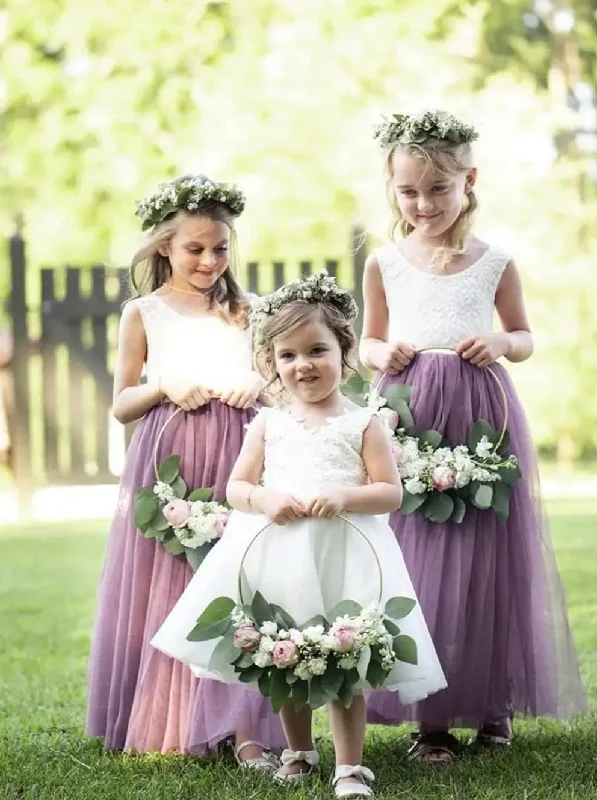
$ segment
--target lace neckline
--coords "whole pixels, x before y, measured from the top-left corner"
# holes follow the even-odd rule
[[[321,418],[323,419],[322,423],[317,425],[306,425],[306,418],[300,418],[294,415],[289,407],[276,409],[285,416],[289,418],[301,429],[309,433],[317,432],[321,430],[326,430],[338,420],[344,419],[347,415],[363,409],[353,409],[345,408],[341,414]]]
[[[492,251],[492,247],[490,244],[483,253],[474,262],[464,269],[454,273],[450,274],[433,273],[421,269],[408,260],[406,256],[398,245],[396,245],[396,251],[400,260],[406,266],[411,270],[421,275],[432,279],[449,280],[456,279],[464,275],[470,274],[477,269],[487,258]]]

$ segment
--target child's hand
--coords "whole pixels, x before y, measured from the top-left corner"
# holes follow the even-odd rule
[[[226,390],[220,394],[218,398],[220,402],[234,408],[249,408],[253,406],[264,386],[264,381],[257,373],[253,372],[245,385],[238,388]]]
[[[161,379],[159,386],[160,390],[175,404],[179,406],[186,411],[194,410],[210,402],[213,396],[210,390],[195,383],[191,383],[187,380],[178,378]]]
[[[341,489],[332,489],[315,497],[307,506],[306,511],[309,516],[314,517],[328,519],[338,516],[345,509],[346,503],[346,497],[345,492]]]
[[[378,358],[376,360],[376,366],[382,371],[388,374],[393,375],[398,374],[408,367],[415,355],[415,351],[412,345],[402,342],[391,342],[380,347]]]
[[[257,501],[259,510],[272,522],[279,525],[282,525],[296,521],[306,516],[306,511],[296,498],[289,494],[285,494],[275,491],[266,489],[262,489],[260,495],[254,499]]]
[[[508,354],[510,347],[507,333],[494,333],[476,337],[470,337],[460,342],[456,348],[456,352],[465,360],[469,361],[472,365],[480,367],[487,367],[501,357]]]

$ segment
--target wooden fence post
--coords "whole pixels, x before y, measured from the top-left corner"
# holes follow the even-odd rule
[[[25,518],[30,515],[33,489],[32,482],[29,407],[29,363],[30,347],[28,329],[28,319],[25,245],[21,232],[21,222],[17,220],[15,232],[9,239],[9,251],[11,271],[11,286],[10,309],[12,325],[13,347],[13,370],[15,413],[12,418],[11,437],[14,476],[17,492],[20,517]]]

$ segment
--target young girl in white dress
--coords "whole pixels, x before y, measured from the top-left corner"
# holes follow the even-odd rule
[[[396,595],[416,598],[399,548],[388,524],[387,514],[400,506],[402,489],[384,425],[371,409],[357,407],[344,398],[339,388],[356,340],[350,322],[356,314],[355,301],[327,276],[294,282],[261,301],[257,309],[258,360],[266,376],[281,384],[289,400],[287,405],[262,409],[250,426],[228,485],[227,496],[234,509],[223,539],[207,558],[152,642],[158,649],[192,666],[194,672],[229,682],[238,680],[232,669],[214,674],[209,662],[217,641],[188,642],[187,638],[198,617],[214,598],[226,595],[235,598],[241,565],[250,587],[286,610],[299,624],[328,611],[341,600],[351,599],[365,606],[378,601],[382,582],[381,603]],[[358,691],[349,709],[337,700],[330,704],[331,725],[336,752],[336,768],[333,782],[337,797],[370,796],[373,773],[362,766],[366,710],[363,695]],[[445,687],[445,680],[418,604],[400,624],[401,631],[417,641],[417,665],[396,662],[383,687],[399,692],[402,702],[413,702]],[[275,778],[286,783],[305,781],[319,762],[311,735],[311,707],[297,711],[290,701],[280,711],[288,745]],[[264,534],[254,538],[269,523]]]

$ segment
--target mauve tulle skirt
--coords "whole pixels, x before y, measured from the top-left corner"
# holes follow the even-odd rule
[[[239,685],[226,685],[215,681],[195,679],[188,667],[151,648],[150,641],[186,587],[193,573],[183,558],[170,556],[154,539],[146,539],[135,527],[133,515],[134,498],[139,488],[154,481],[153,454],[156,438],[165,422],[176,408],[170,404],[156,406],[140,422],[129,445],[117,511],[112,525],[102,578],[90,659],[87,735],[103,737],[107,748],[140,752],[177,752],[203,753],[237,732],[276,750],[286,744],[278,717],[273,714],[268,699]],[[166,428],[160,444],[159,461],[174,453],[181,456],[181,473],[191,487],[215,486],[214,499],[223,498],[229,475],[241,447],[245,425],[254,417],[254,410],[241,411],[214,401],[197,411],[178,414]]]
[[[394,693],[378,692],[368,695],[368,721],[388,724],[414,720],[426,728],[479,727],[485,724],[499,725],[512,714],[568,716],[585,711],[585,698],[567,615],[566,602],[539,497],[537,462],[524,413],[508,374],[500,364],[492,367],[504,388],[508,399],[510,450],[519,458],[523,477],[512,490],[508,522],[499,522],[492,510],[469,509],[462,525],[429,523],[417,512],[409,516],[393,513],[390,523],[399,542],[448,683],[448,688],[417,704],[402,706]],[[498,428],[504,421],[504,402],[490,371],[472,366],[453,353],[429,352],[418,355],[407,370],[397,376],[378,375],[379,389],[392,383],[413,385],[411,406],[417,430],[432,428],[442,432],[454,445],[465,442],[471,426],[482,417]]]

